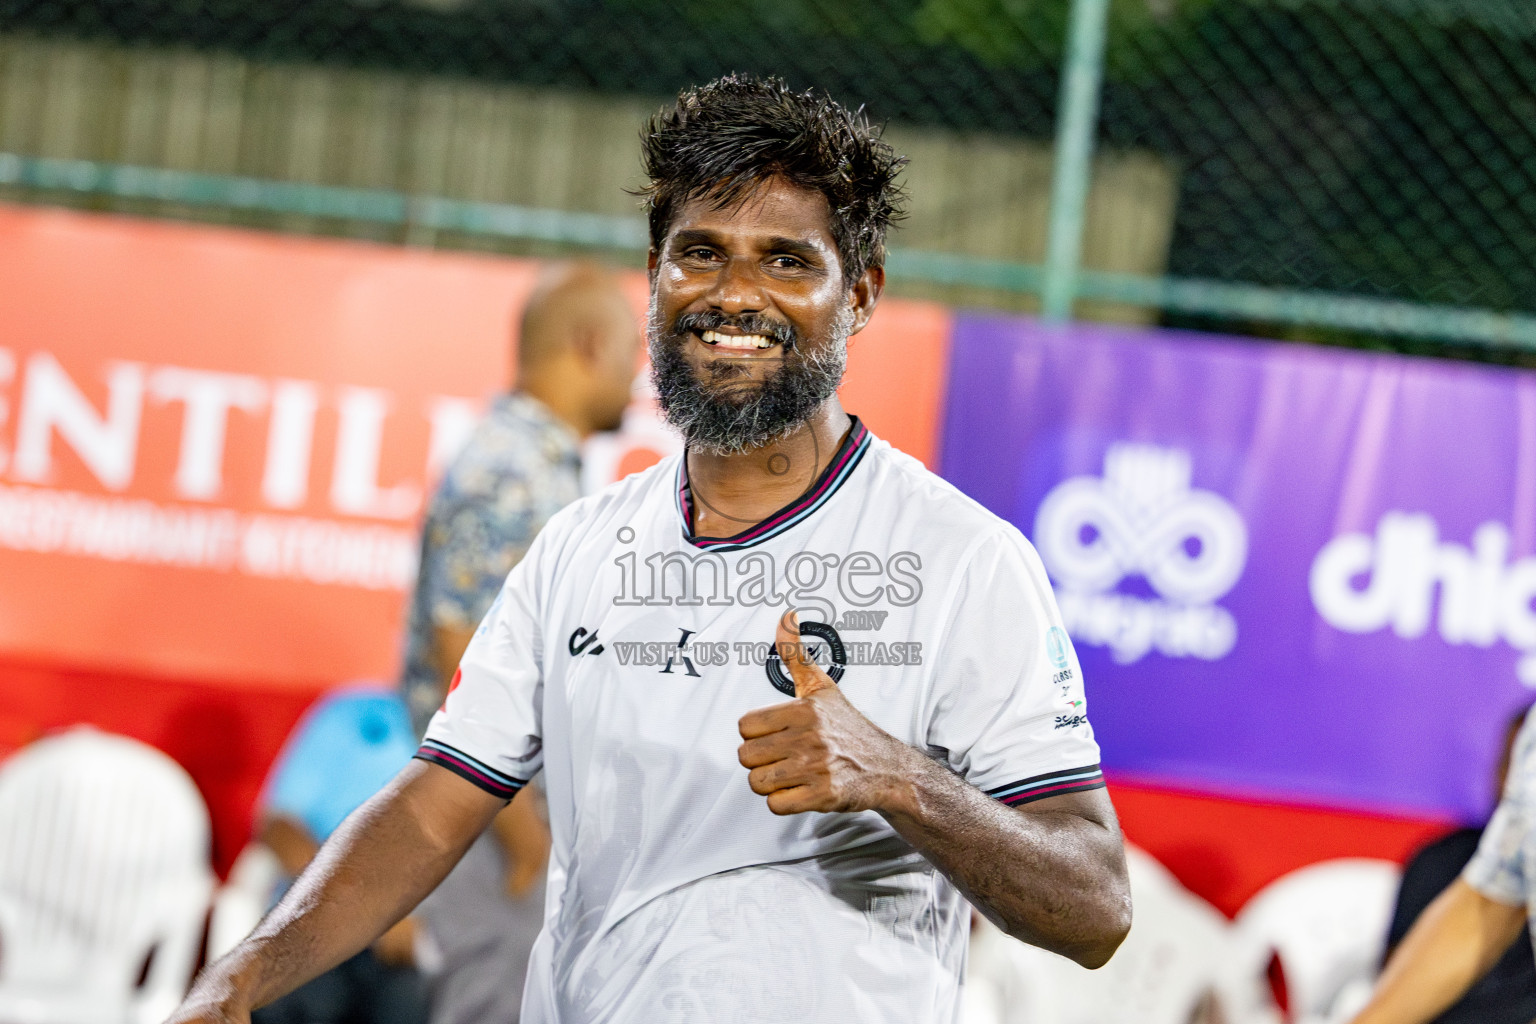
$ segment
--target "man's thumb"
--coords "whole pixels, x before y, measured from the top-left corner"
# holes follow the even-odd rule
[[[798,618],[792,607],[779,620],[776,637],[776,649],[782,663],[793,679],[797,698],[802,698],[835,684],[819,666],[815,664],[802,642]]]

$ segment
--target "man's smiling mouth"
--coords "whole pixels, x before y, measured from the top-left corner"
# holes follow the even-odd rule
[[[727,334],[714,330],[703,330],[697,335],[704,343],[717,348],[742,351],[751,351],[768,349],[777,343],[768,336],[756,334]]]

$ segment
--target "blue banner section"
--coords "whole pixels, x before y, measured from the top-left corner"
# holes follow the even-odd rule
[[[944,476],[1023,530],[1041,553],[1087,676],[1090,716],[1104,748],[1104,767],[1178,785],[1399,813],[1481,817],[1491,805],[1497,746],[1509,717],[1536,693],[1536,373],[1172,332],[1084,325],[1057,328],[1018,318],[963,316],[956,321],[940,465]]]

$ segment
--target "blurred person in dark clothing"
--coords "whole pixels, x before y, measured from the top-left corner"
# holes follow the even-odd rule
[[[516,390],[498,397],[446,472],[427,510],[420,569],[411,605],[403,689],[418,737],[443,701],[464,650],[508,576],[551,516],[580,496],[580,442],[593,432],[617,429],[632,392],[641,343],[639,325],[613,273],[588,264],[551,266],[541,277],[524,310],[520,328]],[[536,783],[515,798],[420,909],[422,960],[431,980],[431,1024],[510,1024],[518,1019],[528,955],[543,923],[543,888],[550,838]]]
[[[1432,1024],[1529,1024],[1536,1019],[1536,963],[1529,945],[1518,942],[1511,945],[1491,970],[1474,984],[1459,1001],[1433,1019]],[[1423,911],[1460,876],[1476,851],[1485,830],[1481,827],[1459,829],[1417,851],[1405,868],[1388,937],[1386,959],[1391,956]],[[1521,710],[1508,724],[1497,769],[1495,794],[1503,792],[1515,739],[1528,714],[1529,708]]]

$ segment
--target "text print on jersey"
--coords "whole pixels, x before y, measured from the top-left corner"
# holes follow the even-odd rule
[[[768,642],[740,641],[727,642],[695,639],[695,630],[681,629],[682,637],[671,641],[616,641],[611,644],[622,666],[653,668],[663,674],[679,673],[700,678],[702,668],[732,664],[743,667],[760,666],[767,668],[770,680],[777,688],[784,689],[779,676],[784,674],[773,644]],[[822,622],[802,621],[802,631],[825,642],[807,642],[806,656],[820,665],[836,682],[847,666],[915,666],[923,664],[922,642],[844,641],[833,626]],[[604,649],[601,645],[583,653],[598,654]]]
[[[782,605],[787,601],[808,617],[849,629],[879,629],[886,613],[858,613],[879,603],[900,607],[914,606],[923,594],[920,555],[904,550],[883,558],[867,550],[841,554],[800,551],[786,557],[780,567],[771,553],[757,551],[744,554],[736,561],[734,576],[725,558],[717,553],[674,550],[654,553],[642,559],[637,552],[626,552],[613,560],[620,570],[619,592],[612,600],[616,606],[681,606]]]

